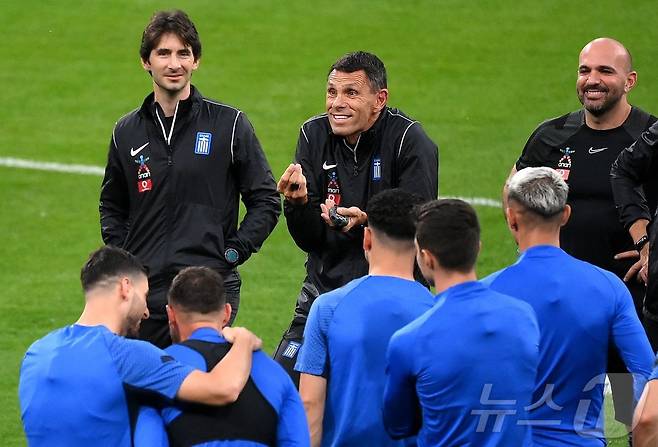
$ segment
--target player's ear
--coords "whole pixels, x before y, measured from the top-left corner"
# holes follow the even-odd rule
[[[119,291],[122,299],[128,299],[132,294],[132,289],[133,285],[131,279],[128,277],[122,277],[119,281]]]
[[[634,87],[637,81],[637,73],[634,71],[630,71],[627,75],[625,82],[624,90],[626,94],[627,93],[631,91]]]
[[[375,107],[375,112],[378,112],[382,110],[386,105],[388,98],[388,90],[384,88],[385,89],[380,89],[377,94],[377,99]]]
[[[370,251],[372,247],[372,232],[370,228],[365,226],[364,230],[363,245],[363,250],[366,252]]]
[[[570,217],[571,213],[571,209],[570,205],[566,204],[564,210],[562,211],[562,215],[560,223],[560,226],[564,226],[568,221]]]
[[[436,263],[437,263],[435,258],[434,257],[428,250],[424,249],[419,249],[420,259],[422,263],[428,270],[433,271],[435,270]]]
[[[151,65],[149,61],[150,60],[145,60],[140,58],[141,63],[144,70],[151,74]]]
[[[224,314],[222,319],[221,326],[223,328],[227,325],[230,319],[232,311],[232,307],[230,303],[226,302],[224,306]]]
[[[168,304],[166,306],[166,311],[168,319],[170,325],[176,323],[176,317],[174,309]]]
[[[505,210],[506,219],[508,226],[509,229],[514,233],[518,231],[518,225],[516,213],[514,211],[511,207],[507,207]]]

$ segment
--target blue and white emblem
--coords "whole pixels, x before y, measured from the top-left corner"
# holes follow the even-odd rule
[[[381,159],[379,158],[374,158],[373,161],[372,180],[375,181],[379,181],[381,178]]]
[[[282,355],[285,357],[290,358],[294,358],[298,351],[301,346],[301,343],[293,341],[289,341],[289,343]]]
[[[212,134],[207,132],[197,132],[196,136],[196,140],[195,144],[194,153],[200,155],[209,155],[211,150]]]

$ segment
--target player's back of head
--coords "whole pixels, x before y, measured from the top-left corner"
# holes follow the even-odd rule
[[[480,243],[480,228],[476,212],[468,203],[458,199],[440,199],[426,203],[418,209],[416,217],[416,241],[420,249],[428,250],[437,260],[444,269],[459,272],[468,272],[473,270],[477,259]]]

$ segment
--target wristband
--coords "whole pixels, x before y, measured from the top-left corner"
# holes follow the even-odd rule
[[[634,243],[635,248],[639,253],[645,245],[649,242],[649,238],[648,235],[643,235],[638,241]]]

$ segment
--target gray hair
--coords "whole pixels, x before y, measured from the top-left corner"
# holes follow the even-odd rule
[[[508,182],[508,200],[512,200],[518,203],[526,209],[546,218],[554,217],[564,209],[566,204],[568,192],[568,186],[559,173],[553,169],[546,167],[528,167],[517,172]]]

